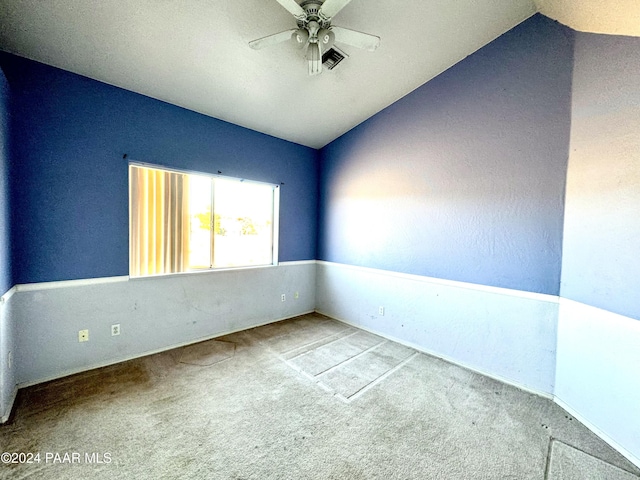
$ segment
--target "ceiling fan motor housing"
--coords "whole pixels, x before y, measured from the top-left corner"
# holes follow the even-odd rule
[[[305,17],[297,19],[298,26],[301,28],[306,28],[312,22],[317,22],[321,28],[328,28],[330,25],[331,19],[324,16],[321,11],[322,3],[317,0],[309,0],[302,2],[301,6],[305,12]]]

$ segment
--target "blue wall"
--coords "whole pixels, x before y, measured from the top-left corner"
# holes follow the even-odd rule
[[[564,193],[570,128],[572,45],[572,31],[538,14],[325,147],[321,152],[321,196],[318,256],[322,260],[555,295],[559,294]]]
[[[577,32],[575,39],[575,60],[573,76],[573,100],[571,136],[571,150],[568,169],[561,296],[640,320],[640,50],[640,38],[582,33]]]
[[[15,114],[13,119],[14,165],[12,209],[16,241],[13,252],[15,283],[22,283],[128,275],[128,171],[124,153],[134,160],[168,166],[269,182],[282,183],[280,221],[280,261],[315,259],[316,252],[318,151],[265,135],[71,73],[11,55],[2,53],[0,60],[11,88]]]
[[[9,152],[10,146],[9,139],[10,127],[9,104],[10,100],[9,93],[9,85],[1,69],[0,72],[0,297],[13,286],[11,263],[10,213],[9,205],[10,199],[9,170],[10,156]]]

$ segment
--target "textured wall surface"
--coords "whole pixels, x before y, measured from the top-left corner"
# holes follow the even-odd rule
[[[9,203],[10,198],[9,171],[10,164],[9,141],[9,86],[1,69],[0,72],[0,298],[12,287],[11,250]],[[8,415],[12,404],[15,384],[15,372],[14,365],[10,365],[9,355],[12,355],[14,325],[10,320],[9,307],[0,299],[0,422],[4,421]]]
[[[575,40],[575,55],[571,136],[571,149],[567,178],[561,296],[640,320],[639,286],[640,279],[640,38],[577,33]]]
[[[17,367],[16,358],[16,334],[17,328],[12,309],[11,299],[5,302],[0,301],[0,423],[6,421],[10,414],[17,390],[16,373]]]
[[[282,193],[280,258],[284,261],[315,258],[318,237],[320,259],[374,268],[308,263],[266,268],[115,282],[21,287],[0,309],[0,418],[9,412],[16,383],[28,384],[315,309],[537,392],[551,395],[637,463],[640,457],[637,367],[640,309],[636,287],[640,284],[640,88],[640,39],[573,33],[539,14],[326,147],[321,153],[320,217],[317,225],[317,152],[30,61],[0,53],[16,107],[12,187],[12,224],[21,239],[13,245],[17,275],[12,275],[7,217],[0,217],[0,285],[127,274],[128,249],[127,168],[122,152],[136,160],[285,184]],[[428,281],[425,276],[562,296],[561,306],[546,297]],[[0,198],[7,209],[8,149],[4,146],[0,167]],[[2,81],[2,140],[6,143],[8,82]],[[90,329],[90,343],[77,343],[77,330]],[[109,336],[112,323],[121,323],[121,337]],[[8,351],[13,351],[14,368],[8,368]],[[418,279],[388,271],[418,274]],[[290,302],[278,301],[283,292]]]
[[[570,122],[572,35],[569,30],[538,14],[322,149],[319,259],[335,262],[549,294],[558,294],[560,277],[563,205]]]
[[[555,395],[560,403],[637,465],[640,466],[640,386],[638,372],[640,361],[640,321],[570,300],[561,299],[559,311]]]
[[[274,183],[282,183],[281,198],[279,259],[283,261],[315,259],[317,192],[317,151],[255,132],[61,70],[6,54],[0,54],[0,63],[11,86],[16,115],[13,119],[16,167],[13,178],[13,223],[15,236],[21,240],[14,245],[15,283],[22,283],[128,275],[128,179],[126,153],[134,160],[180,168]]]
[[[315,262],[258,268],[242,269],[129,280],[123,279],[87,285],[83,282],[70,282],[37,284],[24,291],[19,290],[11,299],[14,317],[21,320],[16,336],[16,382],[21,385],[35,383],[143,355],[154,351],[163,350],[313,311],[315,303]],[[78,343],[78,332],[82,329],[89,329],[89,342]],[[115,337],[110,334],[112,324],[121,324],[121,334]],[[287,301],[282,303],[279,296],[286,293]]]
[[[537,393],[552,396],[554,389],[557,315],[558,305],[555,297],[535,294],[524,295],[520,292],[496,288],[492,289],[459,282],[445,282],[423,277],[330,263],[320,262],[317,267],[317,282],[316,307],[317,311],[404,343],[426,352]],[[383,315],[379,313],[379,306],[384,306]]]
[[[10,166],[10,145],[9,141],[10,129],[10,121],[9,110],[10,106],[9,85],[1,69],[0,71],[0,296],[10,289],[13,283],[11,265],[10,210],[9,206],[10,200],[9,170]]]

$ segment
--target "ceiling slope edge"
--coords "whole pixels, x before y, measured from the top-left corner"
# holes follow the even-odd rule
[[[536,5],[541,13],[575,30],[583,32],[603,34],[633,36],[640,36],[640,1],[636,0],[535,0]]]

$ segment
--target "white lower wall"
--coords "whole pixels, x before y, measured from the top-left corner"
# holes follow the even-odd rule
[[[560,302],[556,372],[556,402],[575,416],[634,463],[640,467],[640,321],[577,302],[562,298]]]
[[[0,423],[9,418],[17,387],[32,384],[313,311],[317,311],[541,395],[550,397],[640,467],[640,390],[640,321],[572,301],[550,296],[324,262],[286,262],[277,267],[212,272],[130,280],[126,277],[15,286],[0,304]],[[79,329],[89,329],[89,342],[78,343]],[[109,327],[119,322],[122,334],[112,338]],[[281,293],[286,293],[286,301],[281,303]],[[384,315],[379,315],[379,306],[384,306]],[[12,365],[7,362],[11,351]]]
[[[9,292],[5,293],[0,299],[0,423],[4,423],[8,420],[17,391],[15,376],[16,371],[15,354],[15,323],[13,320],[11,298],[15,290],[12,288]]]
[[[317,262],[317,276],[316,311],[395,340],[535,393],[549,397],[553,396],[556,358],[556,332],[558,309],[557,297],[398,273],[326,262]],[[378,308],[384,305],[384,316],[379,315]]]
[[[13,317],[18,320],[15,342],[15,384],[24,386],[217,336],[313,311],[315,306],[315,261],[283,263],[279,266],[172,275],[163,277],[131,279],[124,277],[24,285],[18,285],[11,300]],[[78,332],[82,329],[89,329],[89,342],[78,343]],[[112,324],[121,324],[120,336],[111,336]],[[280,301],[284,292],[287,301]]]

